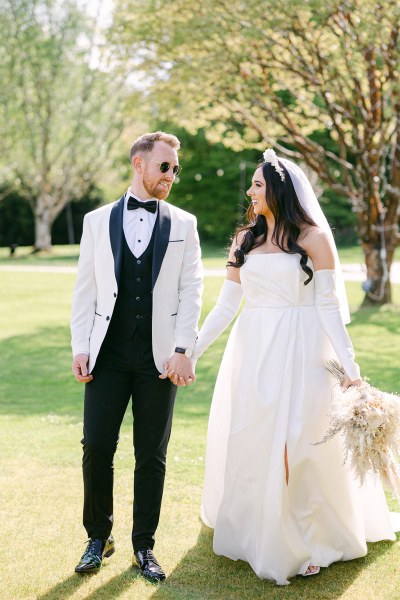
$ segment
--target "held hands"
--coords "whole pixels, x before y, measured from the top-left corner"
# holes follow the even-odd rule
[[[77,381],[86,383],[91,381],[94,376],[88,373],[88,362],[89,358],[87,354],[79,354],[74,357],[72,365],[72,371]]]
[[[191,360],[181,353],[174,353],[164,364],[165,371],[158,377],[161,379],[165,379],[168,377],[173,383],[179,387],[189,385],[195,381],[196,377],[194,373],[194,367]]]

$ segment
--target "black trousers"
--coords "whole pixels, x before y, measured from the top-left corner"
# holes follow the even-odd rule
[[[154,536],[159,520],[165,475],[167,446],[170,436],[174,404],[177,388],[169,379],[161,380],[153,359],[151,341],[143,339],[137,331],[131,340],[106,336],[93,372],[94,379],[85,386],[83,456],[84,501],[83,523],[89,537],[107,538],[111,532],[113,521],[113,459],[118,443],[120,426],[131,396],[132,398],[133,426],[133,436],[135,460],[132,544],[135,552],[146,547],[154,548]]]

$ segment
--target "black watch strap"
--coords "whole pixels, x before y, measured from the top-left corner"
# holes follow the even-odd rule
[[[191,358],[193,354],[193,350],[190,348],[176,347],[175,350],[175,352],[184,354],[187,358]]]

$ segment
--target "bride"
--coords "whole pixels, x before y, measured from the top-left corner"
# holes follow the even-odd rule
[[[237,312],[244,296],[244,307],[233,328],[225,350],[214,392],[209,421],[202,513],[203,522],[214,529],[214,550],[216,554],[247,561],[259,577],[273,580],[283,586],[294,575],[314,575],[335,561],[355,559],[367,553],[366,541],[395,540],[381,483],[372,477],[361,487],[344,463],[339,436],[322,445],[317,445],[329,428],[328,414],[334,381],[324,365],[335,356],[345,369],[344,386],[361,384],[360,373],[345,325],[349,320],[348,305],[336,247],[329,227],[307,178],[299,167],[268,149],[264,154],[264,162],[255,171],[248,194],[252,201],[248,211],[249,224],[235,234],[229,258],[226,277],[216,305],[206,319],[198,337],[193,355],[196,360],[230,323]]]

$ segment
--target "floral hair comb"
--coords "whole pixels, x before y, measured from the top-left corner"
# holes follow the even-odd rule
[[[271,164],[280,177],[282,181],[285,181],[285,175],[282,167],[279,165],[278,158],[275,152],[272,148],[269,148],[264,151],[263,156],[265,162]]]

